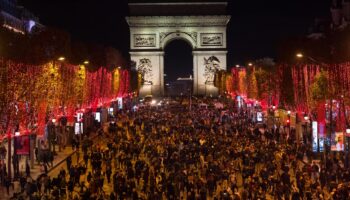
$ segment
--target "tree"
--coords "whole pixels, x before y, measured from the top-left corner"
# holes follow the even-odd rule
[[[256,65],[255,75],[256,79],[257,85],[258,92],[257,90],[257,95],[260,100],[265,99],[266,99],[269,105],[271,105],[272,101],[272,96],[273,92],[276,92],[276,70],[276,65],[272,58],[264,58],[259,60],[255,61]]]
[[[251,99],[256,99],[258,98],[258,94],[257,81],[255,74],[255,68],[252,66],[248,66],[246,71],[247,81],[247,97]]]
[[[288,65],[280,65],[282,73],[281,73],[280,92],[281,93],[280,98],[281,106],[284,107],[290,106],[293,107],[295,106],[294,93],[294,87],[292,79],[293,79],[292,74],[292,70],[290,66]]]
[[[316,75],[314,80],[310,88],[311,94],[310,98],[311,96],[311,107],[314,108],[316,107],[318,102],[325,102],[331,96],[332,92],[330,88],[327,86],[329,85],[328,72],[327,72],[323,70],[318,74]]]

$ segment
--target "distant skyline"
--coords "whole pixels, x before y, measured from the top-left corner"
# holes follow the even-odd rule
[[[249,1],[243,0],[228,1],[228,12],[231,16],[231,20],[228,26],[228,68],[237,64],[244,64],[249,61],[264,57],[270,57],[275,58],[276,52],[276,46],[281,39],[301,35],[305,35],[316,17],[328,18],[330,14],[329,11],[330,0],[297,0],[289,1],[267,0],[251,0]],[[77,38],[89,42],[96,42],[112,46],[122,51],[124,55],[128,55],[129,47],[129,29],[125,19],[128,12],[127,0],[109,1],[111,0],[77,0],[73,1],[69,0],[52,0],[48,1],[34,0],[19,0],[19,3],[29,9],[36,15],[40,17],[40,21],[45,25],[61,28],[71,33],[73,38]]]

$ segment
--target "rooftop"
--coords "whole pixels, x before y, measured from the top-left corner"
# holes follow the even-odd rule
[[[163,1],[159,0],[158,1],[154,0],[153,1],[141,0],[136,1],[134,0],[129,0],[129,15],[132,16],[185,16],[192,15],[190,16],[197,15],[227,15],[227,1],[220,0],[212,0],[208,1],[198,0],[183,1],[167,0]]]

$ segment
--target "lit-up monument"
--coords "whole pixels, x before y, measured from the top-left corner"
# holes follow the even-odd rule
[[[164,93],[164,50],[167,44],[173,40],[180,39],[189,43],[193,50],[193,95],[218,95],[218,90],[214,85],[214,75],[216,70],[227,70],[226,57],[227,53],[226,38],[226,30],[230,17],[226,14],[227,6],[227,2],[221,1],[210,2],[204,1],[187,1],[182,3],[163,0],[156,3],[147,3],[140,1],[130,1],[129,5],[130,15],[126,18],[130,28],[130,50],[131,58],[136,66],[137,70],[143,74],[142,85],[140,91],[140,96],[152,95],[161,97]]]

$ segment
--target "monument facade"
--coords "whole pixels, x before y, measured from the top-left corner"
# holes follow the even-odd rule
[[[226,57],[227,53],[226,36],[227,38],[226,28],[231,16],[225,15],[227,4],[226,2],[203,2],[165,3],[161,3],[129,3],[130,15],[126,18],[130,28],[130,50],[131,60],[136,64],[136,68],[143,76],[142,85],[139,92],[140,96],[152,95],[155,96],[160,96],[164,95],[164,50],[168,43],[174,40],[184,40],[192,47],[193,57],[193,95],[218,95],[218,90],[214,85],[214,78],[216,70],[227,70]]]

